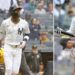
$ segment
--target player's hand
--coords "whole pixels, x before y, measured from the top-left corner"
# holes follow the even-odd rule
[[[44,72],[39,72],[40,75],[44,75]]]
[[[20,48],[24,48],[26,46],[26,42],[24,41],[22,42],[21,42],[19,46]]]

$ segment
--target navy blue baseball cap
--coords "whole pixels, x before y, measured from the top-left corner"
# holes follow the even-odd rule
[[[18,5],[13,5],[12,7],[13,9],[11,10],[18,10],[16,9],[21,10],[22,8],[22,7]]]

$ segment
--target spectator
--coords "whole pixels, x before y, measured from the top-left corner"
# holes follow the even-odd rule
[[[34,11],[37,5],[36,2],[36,0],[30,0],[31,10],[33,14],[34,12]]]
[[[57,5],[56,4],[56,8],[54,8],[54,15],[55,17],[59,17],[60,15],[62,15],[60,16],[65,15],[65,10],[63,10],[61,4]]]
[[[30,75],[39,75],[40,67],[42,66],[40,66],[43,62],[42,61],[41,52],[40,54],[36,45],[33,45],[32,48],[32,52],[27,55],[27,59],[28,65],[29,65],[32,72],[32,74]]]
[[[29,1],[31,0],[25,0],[24,5],[25,6],[23,6],[25,10],[30,10],[31,9]]]
[[[46,32],[42,32],[41,34],[40,32],[40,42],[41,44],[48,45],[49,43],[49,39]]]
[[[25,10],[31,11],[34,12],[35,6],[33,1],[27,0],[26,0],[23,6]]]
[[[45,9],[44,8],[42,3],[39,3],[37,7],[34,12],[34,14],[41,15],[45,15],[46,13]]]
[[[63,23],[65,12],[66,14],[65,10],[62,9],[62,5],[60,4],[55,6],[57,7],[55,8],[54,9],[54,14],[53,12],[55,19],[56,17],[56,19],[58,23],[58,25],[56,25],[63,29]]]
[[[48,8],[48,13],[51,15],[53,15],[53,3],[49,3]]]
[[[71,57],[71,53],[74,49],[74,47],[73,49],[74,45],[72,41],[70,40],[72,39],[62,39],[60,44],[63,46],[63,51],[61,51],[61,53],[59,57],[58,56],[58,60],[61,60],[65,58],[70,58]]]
[[[30,24],[31,24],[31,14],[26,14],[25,16],[25,20]]]
[[[54,4],[56,5],[57,4],[64,4],[65,0],[54,0]]]
[[[68,14],[65,14],[63,23],[64,27],[64,29],[67,29],[65,30],[69,29],[72,19],[74,15],[74,14],[73,10],[70,10],[66,13]]]
[[[37,39],[38,40],[39,39],[40,31],[41,27],[40,29],[39,19],[38,21],[36,18],[33,18],[30,26],[30,31],[31,31],[30,35],[30,39],[34,39],[33,40]]]
[[[70,0],[70,2],[73,3],[71,4],[75,6],[75,0]]]
[[[65,11],[68,12],[68,10],[73,10],[74,7],[71,2],[65,5]]]
[[[65,0],[65,4],[69,4],[71,0]]]
[[[45,4],[45,0],[40,0],[39,4],[40,2],[45,10],[46,8],[47,10],[47,5]]]
[[[72,61],[74,60],[75,61],[75,55],[74,42],[70,39],[62,39],[61,43],[60,43],[63,47],[63,52],[62,50],[60,56],[58,56],[58,60],[60,61],[63,60],[65,65],[66,65],[67,69],[70,70],[68,69],[71,63],[73,64]],[[75,69],[74,67],[72,73],[73,72],[72,74],[75,75]],[[68,59],[64,61],[63,59]],[[74,61],[74,63],[73,67],[75,64],[75,63]],[[71,60],[71,61],[70,62],[70,60]],[[66,62],[66,63],[65,64],[65,62]],[[62,62],[62,64],[63,64],[63,63]],[[72,66],[72,65],[71,64],[71,66]]]

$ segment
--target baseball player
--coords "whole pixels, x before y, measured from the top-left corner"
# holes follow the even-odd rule
[[[28,24],[26,21],[20,18],[20,13],[21,7],[20,7],[16,5],[14,6],[13,6],[11,14],[11,16],[7,19],[2,22],[0,31],[0,35],[5,35],[4,38],[5,38],[4,41],[4,55],[5,69],[5,75],[17,75],[18,74],[21,62],[22,50],[22,48],[24,48],[26,44],[26,41],[29,40],[29,34],[30,32]],[[25,36],[22,35],[26,34],[25,35]]]
[[[61,61],[65,59],[68,59],[66,60],[68,63],[65,63],[66,67],[67,67],[67,69],[70,68],[69,66],[70,66],[71,63],[73,64],[73,74],[72,75],[75,75],[75,48],[74,48],[74,41],[72,41],[71,39],[64,39],[62,40],[61,44],[63,46],[63,51],[61,51],[61,54],[58,57],[57,59],[58,61]],[[68,61],[69,60],[69,61]],[[64,61],[65,62],[65,61]],[[63,63],[62,64],[63,64]],[[70,64],[69,64],[70,63]],[[71,66],[72,66],[72,65]]]
[[[68,58],[67,59],[71,57],[71,52],[74,50],[73,45],[73,41],[72,43],[71,39],[67,38],[69,39],[62,39],[60,43],[63,47],[63,49],[57,59],[59,60],[63,60],[64,58]]]

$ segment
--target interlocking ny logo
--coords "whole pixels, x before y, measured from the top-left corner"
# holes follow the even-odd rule
[[[23,28],[18,28],[18,34],[21,35],[23,31]]]

